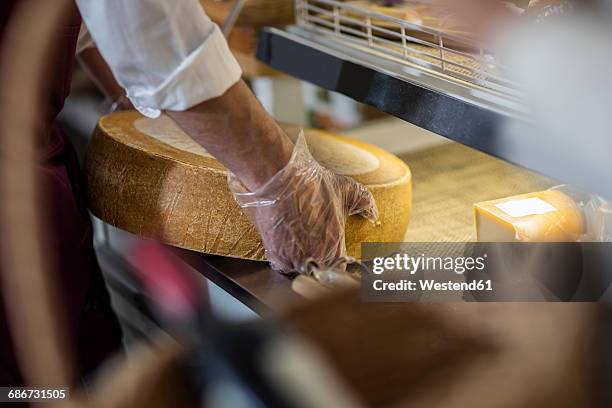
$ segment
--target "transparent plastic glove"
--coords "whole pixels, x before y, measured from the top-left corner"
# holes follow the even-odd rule
[[[236,200],[246,213],[261,235],[268,259],[273,269],[286,273],[297,272],[308,258],[312,258],[322,265],[331,265],[336,258],[346,255],[345,238],[345,224],[348,216],[357,214],[373,222],[377,219],[378,213],[373,197],[366,187],[345,176],[338,175],[320,165],[309,152],[303,132],[300,132],[290,160],[286,166],[258,190],[251,192],[230,172],[228,179],[229,186]]]

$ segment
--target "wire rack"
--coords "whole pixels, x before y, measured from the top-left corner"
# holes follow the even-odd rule
[[[361,3],[343,2],[332,0],[296,0],[296,12],[297,24],[341,39],[348,45],[364,48],[384,58],[390,58],[409,66],[456,82],[488,88],[509,97],[514,98],[518,96],[515,83],[509,79],[508,70],[493,53],[481,47],[472,39],[466,36],[427,26],[422,23],[411,22],[370,9]]]

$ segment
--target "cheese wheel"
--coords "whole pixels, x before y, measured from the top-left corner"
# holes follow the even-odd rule
[[[138,235],[154,237],[171,245],[207,253],[246,259],[261,260],[266,259],[259,235],[235,201],[227,187],[227,169],[180,129],[169,117],[163,115],[157,119],[145,118],[133,111],[110,114],[101,118],[90,142],[84,166],[90,210],[97,217],[112,225]],[[380,213],[378,222],[374,224],[358,216],[352,216],[347,220],[346,237],[348,255],[360,257],[361,242],[402,242],[408,226],[412,197],[411,172],[407,165],[396,157],[378,148],[349,138],[318,130],[307,129],[305,133],[307,142],[314,157],[324,166],[338,173],[349,176],[366,185],[373,194]],[[299,127],[290,125],[282,125],[290,137],[296,137]]]

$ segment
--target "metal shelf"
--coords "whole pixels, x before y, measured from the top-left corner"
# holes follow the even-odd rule
[[[583,159],[579,144],[571,149],[540,140],[518,98],[510,96],[474,82],[468,82],[405,60],[395,59],[387,54],[378,54],[376,50],[332,33],[327,33],[316,27],[295,25],[285,29],[267,28],[260,35],[257,58],[275,69],[332,91],[338,92],[454,141],[547,176],[608,198],[612,198],[612,183],[600,183],[609,177],[600,168],[592,166]]]
[[[418,67],[413,68],[386,58],[378,57],[369,50],[364,50],[337,38],[296,26],[292,26],[286,31],[270,28],[265,30],[260,37],[257,57],[274,68],[332,91],[339,92],[438,134],[483,149],[487,146],[478,146],[503,119],[524,117],[519,104],[483,87],[427,72]]]

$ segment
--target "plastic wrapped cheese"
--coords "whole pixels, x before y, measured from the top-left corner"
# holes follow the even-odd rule
[[[572,197],[559,190],[548,190],[494,200],[475,204],[475,221],[477,240],[483,242],[510,242],[514,241],[535,242],[571,242],[579,240],[584,233],[584,223],[582,214],[580,209]]]
[[[227,169],[187,135],[167,115],[156,119],[145,118],[134,112],[120,112],[101,118],[89,146],[85,163],[85,171],[90,209],[94,215],[110,224],[138,235],[155,237],[168,244],[207,253],[246,259],[264,260],[264,250],[258,234],[234,200],[227,187]],[[394,242],[403,240],[409,223],[412,196],[411,173],[407,165],[396,157],[376,147],[328,132],[307,129],[305,133],[309,148],[317,161],[331,170],[351,177],[367,186],[375,198],[379,212],[379,222],[373,224],[358,216],[350,217],[347,222],[346,235],[347,253],[359,258],[361,242]],[[298,127],[289,125],[283,125],[289,136],[296,136]]]

